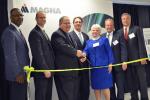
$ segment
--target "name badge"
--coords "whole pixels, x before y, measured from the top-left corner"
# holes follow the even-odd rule
[[[93,47],[95,47],[99,46],[99,42],[95,43],[94,42]]]
[[[113,45],[117,45],[119,43],[118,40],[114,40],[116,41],[113,41]]]
[[[132,32],[129,36],[130,39],[134,38],[135,36],[134,32],[133,34]]]

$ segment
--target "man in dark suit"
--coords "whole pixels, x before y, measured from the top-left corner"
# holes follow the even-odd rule
[[[2,35],[1,41],[4,52],[5,68],[5,72],[6,80],[8,80],[9,88],[9,100],[26,100],[27,98],[27,94],[26,96],[27,90],[27,85],[25,71],[24,73],[23,67],[28,65],[29,67],[30,63],[28,52],[28,47],[26,43],[26,41],[19,28],[23,21],[23,15],[21,11],[17,8],[13,8],[10,12],[10,15],[11,23],[4,31]]]
[[[37,24],[34,28],[30,33],[29,37],[29,41],[31,49],[32,55],[32,65],[35,69],[40,70],[47,70],[54,69],[54,55],[53,50],[51,44],[51,42],[47,34],[45,33],[44,26],[46,22],[46,16],[44,12],[40,11],[36,13],[36,20]],[[53,82],[52,73],[48,71],[46,72],[38,73],[34,73],[35,92],[35,100],[51,100],[52,98],[52,84]]]
[[[55,63],[56,69],[66,69],[70,68],[74,69],[75,68],[79,68],[79,58],[82,57],[83,57],[83,55],[82,51],[77,49],[76,46],[77,48],[75,41],[73,41],[71,37],[70,37],[68,32],[69,32],[71,25],[70,26],[70,21],[69,17],[65,16],[64,16],[60,18],[59,23],[59,29],[55,31],[52,35],[51,39],[52,45],[54,49],[55,55]],[[55,73],[55,77],[54,75],[57,90],[59,98],[59,100],[78,100],[78,91],[79,87],[78,82],[78,71],[70,71],[68,72],[63,72]]]
[[[106,37],[110,40],[109,41],[110,45],[113,51],[114,56],[115,60],[115,63],[114,64],[126,62],[127,60],[127,51],[125,41],[122,34],[120,34],[114,31],[114,23],[113,19],[108,18],[108,19],[105,20],[105,28],[107,32],[102,35]],[[124,100],[124,70],[128,69],[127,68],[127,64],[123,63],[125,64],[122,64],[122,66],[119,66],[113,67],[112,71],[113,79],[113,86],[110,90],[111,94],[111,100]],[[117,90],[117,96],[116,98],[115,88],[115,84],[116,82]]]
[[[75,41],[76,41],[77,45],[77,49],[82,50],[83,50],[86,44],[86,40],[90,39],[89,38],[87,34],[83,32],[81,32],[82,22],[83,24],[83,19],[80,17],[75,17],[73,20],[74,30],[71,32],[70,33],[71,38]],[[85,70],[83,71],[79,71],[79,96],[78,100],[88,100],[89,98],[89,91],[90,93],[89,86],[90,86],[89,83],[89,70]],[[88,68],[88,66],[89,66],[87,61],[86,61],[83,63],[80,62],[80,68],[84,68],[84,67]]]
[[[141,28],[137,26],[131,26],[131,18],[130,14],[126,13],[123,13],[121,16],[122,24],[123,24],[123,28],[119,30],[119,33],[123,34],[126,41],[127,51],[128,55],[128,59],[129,61],[138,59],[147,57],[145,44],[144,41],[143,32]],[[144,66],[148,63],[146,62],[148,61],[144,60],[143,61],[136,63],[135,63],[128,65],[128,68],[126,73],[127,77],[127,82],[129,83],[129,87],[131,94],[131,100],[139,100],[138,95],[138,89],[140,90],[141,98],[141,100],[148,100],[148,95],[146,79],[146,74]]]

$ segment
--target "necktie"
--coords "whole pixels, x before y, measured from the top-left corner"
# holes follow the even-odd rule
[[[128,40],[128,36],[127,27],[125,27],[124,30],[124,34],[125,40]]]
[[[79,32],[78,35],[79,35],[79,39],[82,45],[83,45],[84,41],[82,37],[82,33]]]
[[[25,38],[23,35],[21,30],[19,28],[19,33],[26,47],[28,48]]]
[[[19,28],[19,31],[20,35],[24,42],[26,42],[25,37],[23,35],[21,30]]]
[[[110,46],[111,46],[111,44],[110,33],[109,34],[108,32],[106,37],[108,38]]]
[[[110,34],[110,33],[107,33],[107,37],[109,40]]]
[[[44,29],[43,32],[43,33],[47,40],[49,40],[49,38]]]

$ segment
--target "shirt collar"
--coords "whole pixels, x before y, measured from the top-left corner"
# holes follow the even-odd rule
[[[93,40],[97,40],[102,36],[100,36],[93,38],[94,37],[90,38]]]
[[[123,29],[125,30],[126,27],[128,31],[129,30],[129,26],[125,27],[124,25]]]
[[[42,31],[45,30],[43,26],[42,28],[41,26],[37,24],[38,26]]]
[[[113,36],[113,31],[109,33],[108,34],[108,31],[106,35],[109,36],[107,35],[112,36]]]
[[[20,28],[12,22],[11,21],[11,25],[13,25],[20,33]]]
[[[75,29],[74,28],[74,32],[77,34],[82,33],[80,32]]]

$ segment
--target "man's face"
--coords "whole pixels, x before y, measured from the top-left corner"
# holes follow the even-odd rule
[[[105,21],[105,28],[108,33],[112,33],[110,32],[114,31],[114,26],[113,21],[109,20]]]
[[[68,17],[64,17],[64,20],[63,18],[61,25],[60,23],[60,28],[65,32],[69,32],[69,31],[71,27],[70,23],[70,19]]]
[[[17,9],[13,11],[10,17],[11,18],[11,22],[18,26],[18,27],[22,24],[23,20],[23,16],[22,12],[18,9]]]
[[[77,31],[81,31],[82,23],[81,19],[77,18],[75,19],[73,25],[74,23],[74,27]]]
[[[42,26],[43,28],[46,22],[46,15],[44,13],[40,12],[37,14],[36,20],[38,25]]]
[[[121,18],[123,26],[127,26],[125,27],[130,26],[131,22],[131,17],[127,15],[123,15]]]

